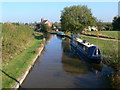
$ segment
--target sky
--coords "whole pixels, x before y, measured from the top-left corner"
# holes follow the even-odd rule
[[[102,21],[107,22],[112,22],[113,18],[113,17],[118,15],[118,2],[4,2],[0,3],[2,4],[2,9],[1,16],[2,14],[2,19],[0,19],[0,22],[22,22],[27,23],[25,22],[29,23],[33,22],[37,21],[35,22],[40,22],[40,21],[42,17],[52,22],[60,22],[61,11],[66,7],[72,6],[75,5],[87,5],[90,10],[91,8],[91,11],[96,18]]]

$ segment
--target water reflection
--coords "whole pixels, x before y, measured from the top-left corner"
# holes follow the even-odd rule
[[[88,83],[90,84],[89,80],[90,81],[91,81],[93,77],[97,77],[93,79],[95,79],[95,82],[98,81],[101,83],[101,81],[105,83],[103,84],[106,84],[105,88],[106,87],[111,86],[109,82],[109,80],[107,76],[110,75],[111,75],[111,70],[112,72],[111,68],[108,67],[108,66],[101,63],[102,64],[97,64],[85,62],[87,61],[85,60],[79,56],[79,58],[77,54],[76,55],[76,51],[77,50],[73,49],[72,45],[70,45],[70,40],[68,38],[64,38],[66,39],[62,40],[62,50],[63,48],[62,58],[63,68],[65,72],[69,73],[69,75],[76,76],[84,75],[88,75],[89,76],[85,78],[77,77],[78,81],[80,84],[83,83],[87,85]],[[89,73],[93,73],[93,75],[92,75]],[[75,77],[75,81],[77,81],[76,79]],[[91,78],[91,79],[89,78],[90,76]],[[97,87],[99,87],[98,85]],[[83,82],[84,81],[86,82]]]
[[[99,72],[101,72],[103,67],[103,64],[94,64],[85,62],[85,60],[79,60],[82,58],[78,58],[78,57],[75,50],[73,48],[71,44],[70,46],[70,40],[68,38],[64,38],[66,39],[62,40],[62,47],[63,51],[62,56],[63,69],[67,72],[71,72],[73,74],[74,73],[79,75],[80,74],[85,74],[89,72],[90,71],[96,74]]]
[[[71,51],[70,47],[70,43],[69,38],[65,38],[62,42],[62,50],[63,48],[62,59],[63,67],[64,71],[68,72],[72,75],[77,75],[84,74],[88,73],[88,71],[86,67],[84,65],[79,59],[75,53],[75,51]]]
[[[50,40],[51,40],[53,35],[51,34],[43,33],[44,36],[46,40],[46,42],[50,42]]]

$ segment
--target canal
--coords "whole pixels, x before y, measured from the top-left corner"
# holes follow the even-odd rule
[[[111,68],[107,67],[107,65],[101,64],[90,64],[83,60],[80,60],[80,58],[78,58],[75,51],[70,44],[70,40],[67,38],[62,38],[55,35],[49,34],[48,36],[47,34],[47,39],[45,48],[41,56],[39,57],[31,71],[23,83],[21,87],[22,88],[110,88],[111,86],[111,84],[108,77],[111,73]]]

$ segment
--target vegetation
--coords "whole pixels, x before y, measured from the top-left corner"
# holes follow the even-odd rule
[[[58,29],[61,28],[61,24],[57,22],[53,23],[53,25],[54,26]]]
[[[68,31],[76,33],[78,32],[82,32],[82,30],[88,26],[91,26],[95,25],[96,21],[95,17],[93,17],[90,8],[89,10],[87,6],[83,6],[77,5],[79,6],[75,6],[65,7],[63,11],[62,10],[61,19],[61,27],[63,30],[64,31]]]
[[[105,30],[108,31],[114,30],[113,29],[112,23],[108,22],[104,22],[105,26]]]
[[[2,24],[2,32],[3,36],[2,45],[2,55],[3,61],[7,61],[11,59],[15,56],[22,52],[33,40],[34,36],[31,34],[33,34],[33,30],[29,27],[25,25],[16,25],[9,23],[6,23]]]
[[[42,24],[41,26],[41,30],[39,31],[43,32],[47,32],[52,29],[46,24]]]
[[[3,67],[2,80],[3,78],[2,83],[2,87],[5,88],[12,88],[15,83],[20,76],[25,72],[28,67],[32,62],[38,52],[39,51],[37,51],[40,46],[40,44],[42,40],[42,36],[38,34],[35,34],[35,38],[29,46],[30,47],[25,48],[27,49],[25,50],[17,56],[16,56],[12,59],[8,61],[4,62],[3,63]]]
[[[83,34],[90,36],[94,36],[95,37],[99,36],[99,37],[113,39],[119,39],[120,41],[120,38],[118,36],[119,31],[100,31],[99,30],[98,35],[97,34],[97,32],[95,31],[90,31],[86,32],[83,32]]]
[[[114,17],[112,25],[113,25],[113,30],[120,30],[120,17]]]
[[[43,24],[37,23],[36,23],[35,27],[35,31],[38,32],[44,32],[45,33],[51,30],[51,29],[47,24],[41,23]]]
[[[2,66],[2,72],[1,71],[0,73],[2,73],[2,83],[3,88],[12,88],[14,84],[17,80],[25,71],[28,67],[28,65],[30,65],[33,59],[36,55],[38,53],[37,50],[40,46],[41,40],[42,42],[41,38],[42,40],[42,35],[35,34],[33,33],[34,31],[28,24],[24,25],[26,24],[14,23],[6,23],[2,24],[2,32],[3,36],[2,45],[2,57],[3,61]]]
[[[111,31],[113,27],[112,28],[112,23],[108,22],[105,22],[97,21],[96,25],[98,30],[101,31]]]

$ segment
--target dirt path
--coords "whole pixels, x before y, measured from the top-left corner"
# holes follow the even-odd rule
[[[96,38],[104,40],[108,40],[115,41],[119,41],[120,43],[120,40],[114,39],[102,38],[98,37],[100,38],[91,36],[82,35],[81,36],[85,37]]]

